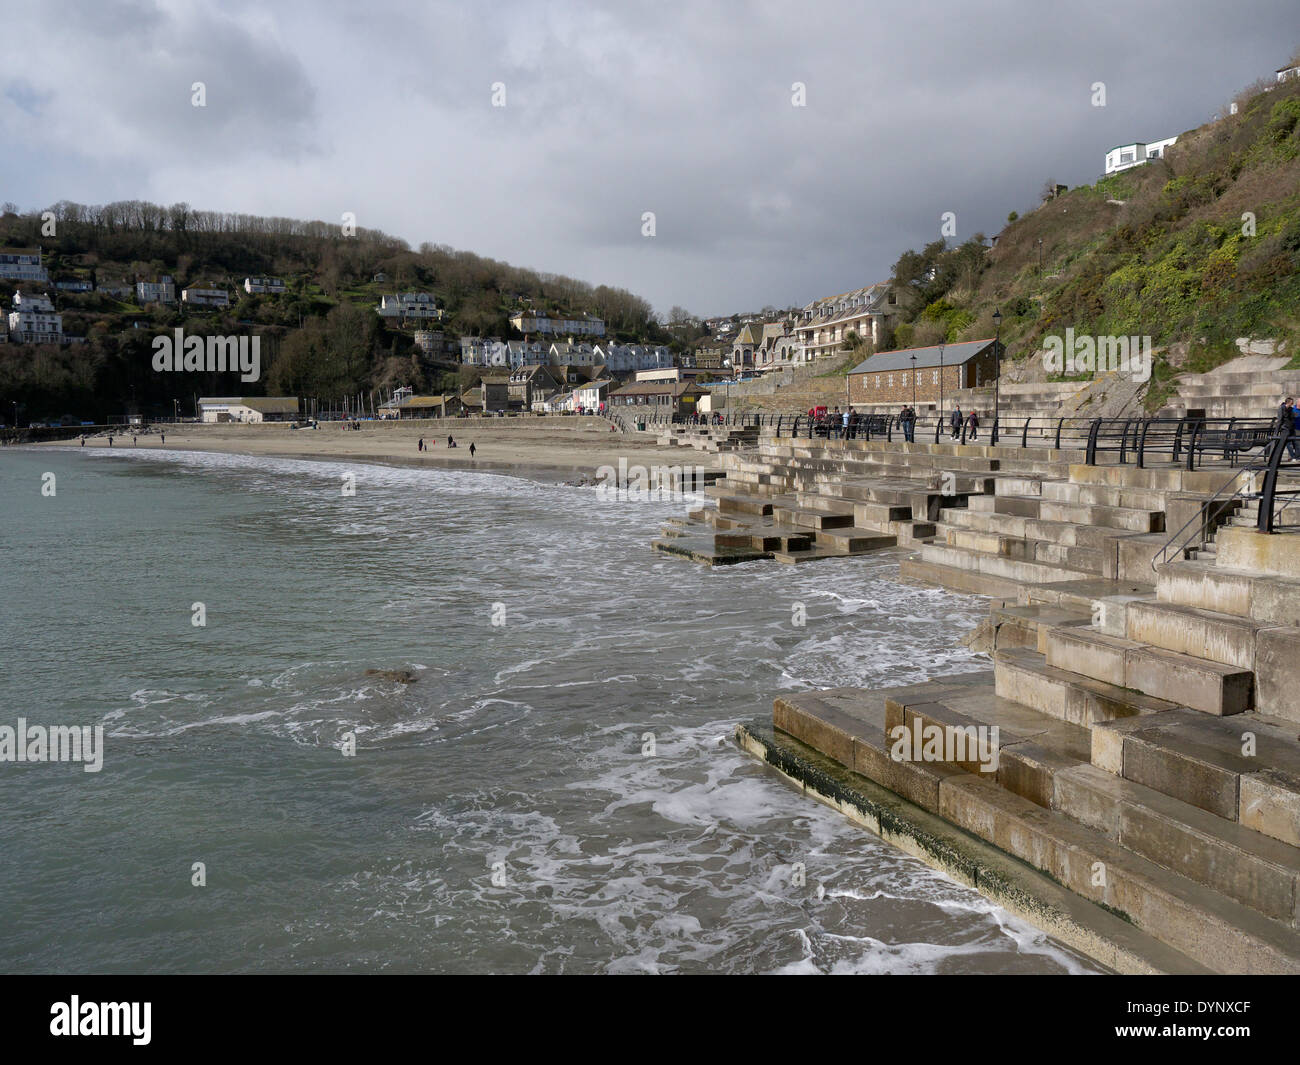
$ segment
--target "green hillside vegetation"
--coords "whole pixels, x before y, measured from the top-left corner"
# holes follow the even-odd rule
[[[1001,335],[1011,358],[1025,358],[1040,347],[1042,338],[1072,327],[1077,335],[1151,336],[1153,345],[1167,349],[1157,359],[1146,403],[1152,409],[1162,404],[1175,372],[1208,370],[1236,355],[1235,337],[1283,338],[1294,354],[1300,347],[1300,78],[1264,91],[1261,83],[1237,97],[1238,112],[1182,135],[1163,158],[1055,196],[1050,181],[1039,208],[1011,218],[992,249],[981,234],[953,248],[940,241],[901,256],[893,271],[903,307],[893,340],[900,347],[994,336],[993,310],[1003,313]]]
[[[85,345],[0,345],[0,421],[18,402],[24,422],[70,415],[98,421],[134,406],[146,414],[171,415],[174,399],[189,413],[197,394],[283,394],[318,397],[324,403],[355,395],[380,395],[402,384],[421,389],[456,389],[463,377],[454,362],[430,360],[414,347],[413,330],[386,324],[375,312],[382,294],[416,290],[434,293],[445,319],[427,326],[454,338],[464,335],[518,337],[507,318],[521,307],[575,316],[586,311],[604,320],[610,340],[668,342],[648,302],[624,290],[521,268],[441,245],[424,244],[414,251],[401,239],[363,228],[346,237],[339,225],[193,210],[184,204],[166,207],[135,201],[94,207],[65,202],[52,206],[55,235],[43,235],[42,211],[20,212],[10,203],[0,209],[0,248],[41,246],[52,281],[49,286],[0,280],[0,301],[7,313],[15,290],[48,291],[63,317],[64,334],[88,337]],[[263,379],[242,384],[235,374],[155,373],[151,365],[153,337],[179,326],[192,335],[260,335]],[[182,312],[179,308],[141,307],[97,293],[76,294],[55,290],[53,280],[127,281],[152,279],[172,275],[177,289],[210,282],[231,292],[229,310]],[[288,284],[285,295],[245,294],[242,279],[262,275],[281,277]]]

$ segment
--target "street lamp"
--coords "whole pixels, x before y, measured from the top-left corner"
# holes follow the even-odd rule
[[[1000,352],[999,348],[1000,328],[1002,317],[999,309],[995,309],[992,317],[995,327],[995,342],[994,347],[995,369],[995,399],[994,418],[992,432],[992,444],[996,446],[998,442],[998,438],[1000,383]]]
[[[942,426],[944,418],[944,400],[943,396],[944,376],[944,345],[941,343],[939,355],[939,405],[938,424]],[[936,434],[936,443],[939,437]]]
[[[912,405],[915,406],[916,400],[916,355],[912,354],[910,357],[912,365]]]

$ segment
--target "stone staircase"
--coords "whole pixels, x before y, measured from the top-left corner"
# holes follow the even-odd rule
[[[775,729],[1022,862],[1125,921],[1151,941],[1146,952],[1163,972],[1300,973],[1300,536],[1267,536],[1229,525],[1219,531],[1215,558],[1162,563],[1151,585],[1093,576],[1019,585],[1016,599],[993,602],[994,669],[883,692],[843,689],[784,696],[773,704]],[[1034,543],[1030,522],[1072,525],[1085,516],[1139,538],[1156,520],[1149,484],[1100,485],[1072,470],[1070,479],[1037,485],[999,477],[992,510],[968,508],[967,514],[1002,515],[1009,524],[976,534]],[[945,508],[939,526],[946,533],[967,531]],[[907,736],[939,737],[931,749],[898,743]],[[1079,573],[1096,568],[1093,555],[1079,558]],[[1023,583],[1043,574],[1033,569],[1017,575]],[[1123,482],[1141,481],[1143,471],[1129,471]],[[994,555],[978,542],[968,552]],[[1013,536],[1018,520],[1026,536]]]
[[[663,428],[657,439],[659,446],[684,446],[711,453],[753,448],[758,442],[760,431],[757,427],[672,425]]]
[[[726,480],[705,490],[717,502],[667,524],[654,548],[715,565],[770,558],[785,564],[856,555],[898,545],[924,544],[937,534],[936,520],[942,511],[965,509],[972,500],[991,500],[997,474],[1009,462],[1028,476],[1044,469],[1065,470],[1072,455],[1022,453],[1008,459],[993,454],[994,450],[968,446],[888,443],[879,440],[810,441],[768,437],[754,451],[723,455]]]

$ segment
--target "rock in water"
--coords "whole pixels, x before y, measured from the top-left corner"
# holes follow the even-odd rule
[[[418,679],[414,673],[408,670],[391,670],[367,669],[364,675],[405,684],[413,683]]]

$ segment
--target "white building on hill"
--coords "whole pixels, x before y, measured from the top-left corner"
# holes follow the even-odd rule
[[[1109,175],[1133,168],[1153,159],[1161,158],[1169,147],[1178,141],[1176,136],[1153,142],[1134,142],[1113,148],[1105,155],[1105,174]]]

